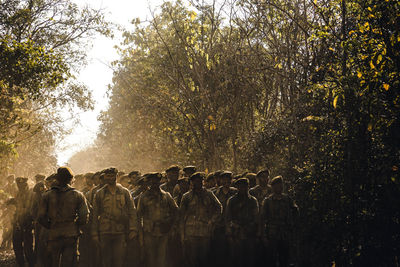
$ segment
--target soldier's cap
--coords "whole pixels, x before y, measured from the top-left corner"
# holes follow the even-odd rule
[[[239,179],[235,181],[235,186],[239,187],[237,186],[247,185],[248,187],[249,183],[249,180],[246,178],[239,178]]]
[[[116,168],[112,167],[105,169],[102,171],[102,174],[116,174],[114,175],[118,174],[118,170]]]
[[[215,179],[215,173],[211,173],[207,175],[206,180],[207,181],[214,179]]]
[[[62,179],[72,179],[74,175],[73,174],[72,170],[68,167],[59,167],[57,170],[57,178]]]
[[[270,174],[270,171],[267,169],[262,169],[264,170],[260,170],[257,174],[256,177],[258,178],[262,176],[267,176],[267,178]]]
[[[229,171],[225,171],[221,173],[220,176],[221,178],[225,178],[232,179],[233,175],[233,173]]]
[[[179,172],[181,168],[177,165],[173,165],[169,167],[165,170],[166,173],[171,172]]]
[[[44,182],[42,181],[38,182],[33,188],[33,192],[37,193],[40,192],[40,189],[45,187]]]
[[[158,180],[159,181],[160,181],[162,177],[161,173],[157,172],[151,172],[153,173],[149,173],[145,174],[145,180],[148,181],[154,179]]]
[[[34,177],[37,182],[39,181],[43,181],[45,179],[45,175],[41,174],[36,174],[35,177]]]
[[[191,181],[195,179],[199,179],[204,180],[206,175],[204,172],[197,172],[193,174],[192,174],[189,179]]]
[[[256,174],[254,173],[247,173],[244,177],[248,178],[249,180],[254,179],[256,178]]]
[[[136,176],[140,176],[142,174],[138,171],[132,171],[127,175],[131,178]]]
[[[214,176],[217,178],[219,178],[224,171],[222,170],[218,170],[214,172]]]
[[[283,181],[283,177],[281,176],[277,176],[275,177],[271,180],[270,184],[273,185],[281,183],[282,185]]]
[[[29,178],[22,177],[18,177],[15,179],[16,183],[21,183],[19,184],[26,183],[27,183],[28,179]]]
[[[188,173],[186,172],[195,173],[197,171],[196,167],[191,165],[187,166],[186,165],[183,169],[182,168],[183,172]]]
[[[14,180],[15,179],[15,175],[13,174],[9,175],[7,178],[9,181],[10,179]]]

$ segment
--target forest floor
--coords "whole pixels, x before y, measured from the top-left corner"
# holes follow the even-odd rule
[[[3,267],[12,267],[16,266],[14,251],[12,250],[8,250],[0,249],[0,266]]]

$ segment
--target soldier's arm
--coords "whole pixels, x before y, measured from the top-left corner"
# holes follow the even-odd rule
[[[216,223],[219,218],[222,214],[222,206],[220,202],[216,196],[211,192],[209,192],[209,196],[211,199],[211,206],[212,212],[211,223],[214,224]]]
[[[129,231],[132,232],[138,232],[138,222],[137,211],[134,203],[130,193],[128,192],[130,191],[126,191],[125,194],[125,198],[127,199],[127,203],[126,203],[128,211],[129,221]]]
[[[254,198],[252,202],[251,216],[252,217],[248,219],[250,219],[253,225],[252,227],[255,227],[252,229],[256,229],[258,228],[259,220],[259,210],[258,201]]]
[[[94,197],[93,204],[93,212],[91,230],[91,235],[92,235],[94,239],[98,238],[99,233],[98,232],[98,226],[99,222],[98,220],[100,208],[100,199],[99,201],[97,193]]]
[[[79,226],[83,226],[87,224],[89,217],[89,209],[86,198],[84,196],[82,193],[78,192],[77,196],[78,196],[77,218],[77,223]]]
[[[50,223],[48,215],[48,196],[46,193],[42,198],[39,204],[38,208],[37,219],[38,221],[43,227],[48,228],[50,227]]]
[[[225,227],[228,234],[229,236],[231,233],[231,227],[230,227],[232,219],[232,198],[229,198],[227,202],[225,216],[224,220],[225,224]]]

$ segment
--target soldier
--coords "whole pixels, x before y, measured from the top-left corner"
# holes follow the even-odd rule
[[[206,189],[213,190],[211,189],[215,188],[216,184],[215,173],[211,173],[207,175],[204,186],[205,186]]]
[[[137,180],[135,184],[135,188],[137,188],[131,193],[134,200],[136,207],[138,204],[139,199],[143,193],[147,190],[148,190],[148,182],[146,178],[148,174],[145,174],[145,175]]]
[[[229,264],[227,260],[229,253],[229,246],[228,241],[225,230],[225,224],[224,220],[227,200],[235,194],[236,194],[238,189],[231,187],[232,176],[233,176],[232,172],[224,171],[219,176],[221,186],[213,192],[220,202],[223,208],[222,215],[217,224],[214,234],[214,240],[213,245],[215,245],[213,251],[217,253],[216,258],[218,266],[228,266]]]
[[[197,171],[195,166],[189,165],[190,166],[186,166],[182,169],[183,173],[183,177],[187,178],[188,179]]]
[[[48,236],[48,250],[51,255],[51,266],[55,267],[62,266],[77,266],[78,244],[78,238],[80,234],[80,229],[87,223],[89,211],[84,195],[80,192],[70,186],[73,176],[72,172],[67,166],[58,168],[56,177],[57,185],[53,185],[51,189],[43,194],[42,202],[39,207],[38,216],[38,221],[45,227],[49,229]]]
[[[17,263],[20,267],[24,267],[26,261],[29,267],[34,267],[33,242],[33,233],[32,235],[33,226],[32,207],[34,196],[27,183],[28,179],[23,177],[16,178],[16,182],[18,190],[15,200],[16,209],[14,217],[13,238],[13,247],[15,254]]]
[[[268,169],[264,169],[264,170],[259,171],[256,176],[257,181],[258,185],[250,189],[249,193],[257,199],[260,204],[264,201],[263,200],[271,194],[271,188],[268,183],[269,181],[269,177],[270,173]]]
[[[42,200],[43,193],[46,191],[46,187],[44,182],[44,178],[42,179],[36,179],[37,182],[33,189],[34,195],[32,211],[34,222],[35,243],[34,250],[34,255],[35,261],[37,266],[44,266],[45,260],[44,262],[46,247],[45,241],[40,238],[43,236],[42,232],[44,228],[43,227],[37,220],[38,218],[38,212],[39,206]],[[37,177],[36,175],[35,178]]]
[[[190,189],[190,185],[187,177],[181,177],[180,179],[179,177],[176,187],[174,188],[173,195],[174,199],[178,206],[180,206],[181,200],[183,195]]]
[[[9,194],[11,197],[15,197],[18,191],[18,189],[15,183],[15,176],[12,174],[7,177],[7,183],[4,188],[5,192]]]
[[[93,177],[93,181],[95,185],[92,189],[85,194],[85,196],[90,204],[93,205],[93,203],[95,195],[99,189],[101,189],[105,184],[104,179],[104,175],[101,170],[100,172],[96,172]]]
[[[141,177],[141,173],[138,171],[131,171],[128,175],[128,176],[130,180],[130,185],[131,185],[129,189],[132,191],[136,190],[136,186],[138,181]]]
[[[103,171],[105,185],[95,194],[93,205],[92,237],[95,242],[100,244],[103,263],[103,267],[122,267],[125,254],[125,241],[136,238],[138,233],[138,224],[136,210],[131,196],[129,190],[116,183],[118,170],[114,168],[109,168]]]
[[[174,166],[171,166],[165,171],[166,175],[167,182],[161,185],[161,189],[171,194],[172,196],[174,188],[177,184],[177,183],[179,176],[180,171],[180,167],[176,165],[172,165]]]
[[[130,190],[131,185],[130,183],[130,179],[128,175],[125,175],[121,176],[119,180],[121,182],[119,182],[121,185],[129,190]]]
[[[243,176],[249,180],[249,188],[252,188],[256,186],[257,184],[256,174],[254,173],[247,173]]]
[[[160,267],[167,266],[166,259],[166,253],[169,234],[177,218],[178,208],[170,193],[163,191],[160,187],[161,173],[149,173],[146,177],[149,183],[150,188],[142,194],[139,200],[138,207],[138,215],[143,224],[143,242],[147,267]]]
[[[185,257],[187,262],[187,266],[206,266],[208,257],[210,239],[215,225],[221,214],[222,210],[221,204],[212,192],[204,188],[202,184],[205,177],[204,173],[197,172],[190,177],[190,181],[192,188],[191,190],[183,195],[180,207],[180,229],[181,241],[185,249]]]
[[[240,178],[234,183],[238,190],[237,194],[233,196],[228,200],[225,216],[226,229],[228,238],[230,244],[232,261],[234,266],[241,267],[249,266],[250,267],[254,266],[254,251],[256,242],[258,214],[259,210],[256,198],[249,194],[249,182],[247,178]]]
[[[261,211],[261,220],[260,228],[267,248],[271,253],[271,266],[276,266],[283,267],[288,266],[289,260],[290,242],[293,236],[294,224],[294,220],[298,212],[297,204],[287,195],[283,193],[283,179],[280,175],[272,179],[271,184],[273,193],[263,201]]]
[[[82,190],[82,192],[85,196],[93,187],[93,179],[94,173],[89,172],[84,175],[84,180],[85,184]]]

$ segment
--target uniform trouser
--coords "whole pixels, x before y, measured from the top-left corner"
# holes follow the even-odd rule
[[[250,239],[236,239],[230,240],[231,257],[232,261],[232,266],[237,267],[254,267],[255,265],[255,245],[256,239],[254,238],[255,239],[248,238]]]
[[[125,253],[126,244],[125,238],[125,234],[101,234],[100,239],[101,250],[101,254],[103,261],[103,267],[122,267],[123,265]]]
[[[51,255],[51,267],[73,267],[77,266],[77,262],[78,248],[77,246],[78,242],[78,237],[63,237],[57,239],[48,241],[48,251]]]
[[[48,250],[47,245],[48,234],[47,229],[39,225],[36,225],[35,230],[35,255],[36,267],[46,267],[50,265],[51,260],[51,255]]]
[[[93,244],[92,246],[93,241],[91,237],[88,233],[89,232],[85,231],[79,240],[79,266],[84,267],[91,267],[93,262],[93,256],[95,255],[91,255]]]
[[[206,266],[208,265],[209,253],[209,247],[210,241],[209,237],[197,237],[187,236],[185,242],[184,241],[185,252],[186,266],[201,267]]]
[[[168,237],[167,256],[169,264],[169,266],[174,267],[178,267],[182,266],[182,257],[183,259],[182,250],[182,246],[179,235],[174,232],[173,232]]]
[[[289,263],[289,258],[290,254],[289,251],[290,247],[289,245],[289,241],[285,240],[273,239],[268,239],[266,247],[269,252],[270,258],[269,262],[271,263],[267,266],[275,267],[276,266],[283,267],[287,267]]]
[[[213,238],[212,243],[212,256],[215,260],[214,264],[212,264],[213,266],[220,267],[227,267],[231,266],[231,264],[229,256],[229,244],[224,227],[219,227],[215,229]]]
[[[33,242],[32,226],[26,226],[24,227],[14,227],[13,232],[13,247],[16,258],[17,263],[19,267],[24,267],[25,261],[27,262],[29,266],[34,266]]]
[[[143,265],[143,260],[144,258],[143,251],[140,246],[140,244],[138,238],[135,238],[131,240],[128,240],[126,249],[125,253],[125,257],[124,266],[127,267],[142,267]]]
[[[149,233],[144,233],[144,243],[145,257],[146,267],[165,267],[168,265],[166,259],[166,253],[168,240],[168,236],[167,235],[159,236],[154,236]]]

